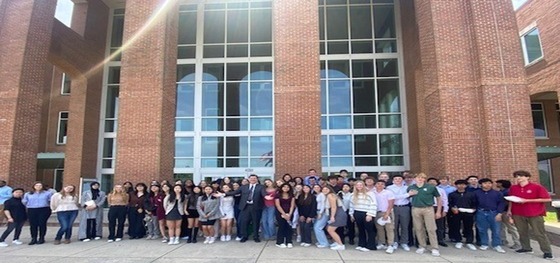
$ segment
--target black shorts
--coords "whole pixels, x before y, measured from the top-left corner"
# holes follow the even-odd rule
[[[209,226],[210,225],[214,225],[216,221],[217,220],[209,220],[201,222],[201,225]]]
[[[200,217],[198,211],[195,209],[187,209],[188,214],[187,217],[188,218],[198,218]]]

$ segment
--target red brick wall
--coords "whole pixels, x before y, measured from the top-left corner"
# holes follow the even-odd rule
[[[318,0],[284,0],[274,2],[273,34],[274,38],[274,69],[275,85],[274,89],[275,109],[275,166],[277,178],[286,173],[294,175],[305,175],[309,168],[315,168],[319,174],[321,169],[321,129],[320,125],[321,105],[320,99],[319,60]]]
[[[418,55],[411,43],[403,44],[413,49],[405,51],[405,68],[410,75],[406,77],[407,89],[412,86],[417,99],[420,164],[421,169],[434,176],[446,174],[454,178],[463,178],[471,174],[496,178],[509,178],[512,170],[523,169],[536,173],[536,160],[528,92],[524,83],[523,69],[519,52],[519,44],[516,34],[515,17],[509,0],[491,1],[422,1],[414,1],[420,51],[421,65],[414,63]],[[403,10],[410,13],[412,3],[403,3]],[[410,100],[408,112],[414,111],[414,105]],[[413,24],[407,18],[403,18],[403,24]],[[423,74],[414,74],[420,66]],[[415,133],[413,124],[409,132]],[[408,41],[415,35],[408,35]],[[413,29],[405,28],[405,33]],[[411,167],[419,167],[416,163]]]
[[[9,184],[16,186],[30,187],[36,176],[36,155],[39,149],[39,140],[41,117],[43,102],[44,88],[50,85],[50,74],[47,59],[49,48],[45,43],[49,43],[51,36],[50,31],[53,20],[56,5],[56,1],[35,1],[31,0],[9,1],[4,0],[0,4],[0,8],[3,12],[0,28],[0,77],[0,134],[0,178],[7,179]]]
[[[153,179],[172,178],[174,163],[174,125],[176,90],[176,71],[178,20],[178,7],[176,1],[171,1],[170,9],[175,11],[160,15],[158,19],[151,28],[143,32],[123,53],[122,62],[120,94],[119,122],[118,131],[115,182],[123,182],[129,180],[135,182],[148,182]],[[124,42],[130,40],[149,19],[162,1],[154,0],[126,1],[124,32]]]
[[[542,60],[526,68],[527,78],[527,82],[531,94],[535,94],[547,91],[556,91],[560,90],[560,62],[560,46],[557,44],[560,43],[560,18],[558,15],[560,12],[560,1],[538,0],[530,0],[517,11],[517,19],[518,29],[521,31],[535,22],[539,31],[544,56]]]

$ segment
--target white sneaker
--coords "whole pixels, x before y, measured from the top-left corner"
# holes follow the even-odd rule
[[[354,249],[359,250],[363,249],[361,248],[363,247],[358,246]]]
[[[164,237],[164,239],[163,237],[161,242],[163,243],[167,243],[169,240],[168,239]]]
[[[293,248],[293,244],[292,243],[288,243],[287,246],[287,248]]]
[[[339,245],[335,242],[332,243],[328,246],[333,247],[337,245]]]
[[[215,242],[215,237],[210,237],[208,243],[209,244],[211,244]]]
[[[389,246],[385,252],[389,254],[392,254],[394,251],[394,247],[393,246]]]
[[[460,249],[463,247],[463,243],[461,242],[459,242],[455,244],[455,248]]]
[[[108,242],[106,243],[111,243],[115,241],[111,239],[110,239],[106,241]]]
[[[220,242],[221,241],[225,242],[226,240],[226,238],[223,234],[220,238]]]
[[[425,248],[421,247],[417,249],[416,252],[418,254],[423,254],[425,252]]]
[[[496,252],[501,253],[506,253],[506,252],[501,246],[497,246],[493,248]]]
[[[0,247],[8,247],[9,245],[5,242],[0,242]]]
[[[399,246],[398,242],[394,242],[393,244],[393,248],[396,250],[397,250]]]
[[[239,237],[236,237],[235,240],[237,241],[239,241],[243,238]]]
[[[376,246],[377,250],[385,250],[387,248],[384,244],[380,244]]]
[[[485,245],[483,245],[479,247],[480,249],[484,251],[488,249],[489,247]]]
[[[276,247],[282,248],[286,248],[287,246],[284,244],[276,244]]]
[[[322,245],[318,244],[317,246],[316,244],[317,248],[323,248],[330,247],[326,245]]]
[[[231,241],[231,235],[227,235],[225,239],[225,241]]]
[[[332,250],[345,250],[345,245],[341,245],[337,244],[336,245],[331,247]]]
[[[360,251],[365,252],[369,252],[370,250],[370,249],[363,247],[362,248],[361,246]]]
[[[301,242],[301,235],[297,235],[296,240],[296,242]]]
[[[115,241],[118,242],[122,241],[122,238],[116,238]]]
[[[432,256],[438,256],[439,258],[440,254],[439,250],[436,249],[432,249],[432,253],[431,251]]]
[[[12,244],[17,245],[21,245],[24,243],[18,240],[14,240],[13,242],[12,240]]]
[[[401,246],[403,249],[404,250],[408,252],[409,250],[410,252],[410,246],[409,248],[408,244],[402,244]]]
[[[89,242],[92,240],[90,239],[86,239],[82,240],[82,242]]]
[[[174,244],[176,245],[180,244],[180,240],[178,236],[177,238],[176,236]]]
[[[466,247],[471,250],[474,251],[478,250],[477,249],[475,245],[468,243],[470,244],[466,244]]]
[[[94,240],[100,240],[102,238],[100,237],[95,237]]]
[[[148,235],[146,238],[146,240],[151,240],[153,236],[152,235]]]
[[[210,239],[210,237],[205,237],[205,242],[204,240],[203,244],[208,244]]]
[[[174,245],[175,241],[175,237],[170,237],[168,243],[166,244],[170,245]]]
[[[304,247],[308,247],[312,245],[308,243],[303,243],[302,247],[303,246]]]

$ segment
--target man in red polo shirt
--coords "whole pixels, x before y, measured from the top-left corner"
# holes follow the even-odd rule
[[[546,216],[545,202],[551,202],[551,198],[548,192],[543,186],[529,181],[531,174],[526,171],[515,171],[513,175],[518,184],[511,186],[509,196],[514,196],[520,198],[517,200],[513,200],[509,207],[508,215],[511,215],[518,230],[520,237],[522,248],[515,251],[518,253],[533,253],[530,243],[529,226],[531,227],[533,235],[539,243],[541,249],[544,253],[543,258],[548,259],[554,258],[552,254],[550,242],[546,235],[543,216]]]

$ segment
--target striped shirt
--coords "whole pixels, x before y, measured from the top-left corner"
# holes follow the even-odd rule
[[[367,192],[369,193],[365,194],[364,194],[353,193],[351,197],[350,198],[350,202],[349,215],[353,215],[355,211],[366,212],[366,214],[370,216],[375,217],[377,213],[377,205],[376,198],[373,192]],[[354,198],[354,194],[357,194],[356,198]]]

